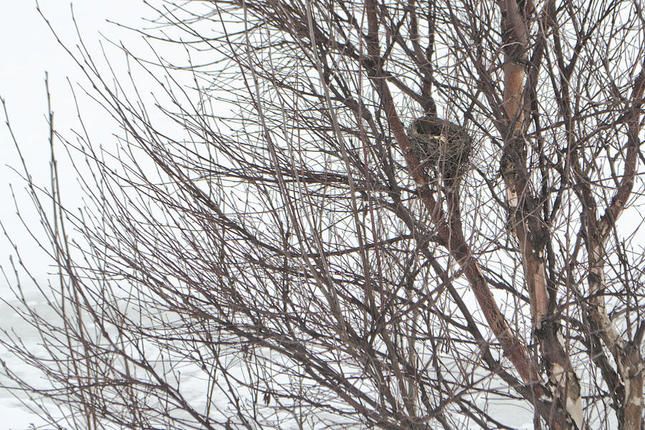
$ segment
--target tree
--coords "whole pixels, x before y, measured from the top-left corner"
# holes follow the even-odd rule
[[[23,316],[41,331],[45,351],[33,352],[14,341],[14,353],[46,376],[53,387],[45,391],[5,369],[27,391],[64,406],[69,426],[92,428],[475,428],[509,428],[513,425],[495,402],[532,409],[534,428],[572,429],[595,428],[642,429],[643,423],[644,267],[641,222],[622,227],[617,223],[625,210],[637,217],[643,189],[639,166],[645,77],[645,20],[639,1],[511,0],[360,0],[220,0],[159,5],[158,30],[143,32],[160,54],[159,41],[185,49],[186,64],[140,58],[123,48],[132,63],[156,86],[154,102],[141,95],[142,80],[105,72],[86,49],[72,53],[92,84],[91,93],[117,122],[120,132],[114,150],[100,148],[81,132],[74,143],[57,134],[57,141],[73,152],[87,202],[79,213],[63,207],[56,168],[45,196],[29,181],[60,276],[53,306],[61,321],[44,320],[24,306]],[[427,117],[453,132],[434,132],[432,141],[452,149],[458,140],[473,145],[448,173],[439,166],[446,157],[424,153],[408,127],[434,104],[437,113]],[[83,158],[92,174],[82,173]]]

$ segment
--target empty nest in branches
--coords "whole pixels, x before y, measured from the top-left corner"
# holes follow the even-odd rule
[[[412,122],[408,129],[408,134],[412,147],[421,162],[421,165],[441,174],[444,180],[449,179],[459,179],[467,170],[472,147],[472,138],[465,128],[438,117],[432,111]]]

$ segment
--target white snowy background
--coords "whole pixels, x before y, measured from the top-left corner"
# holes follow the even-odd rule
[[[80,71],[54,37],[43,18],[39,14],[34,0],[0,0],[0,96],[5,100],[12,129],[32,172],[36,183],[47,184],[49,176],[49,151],[46,96],[44,78],[48,71],[56,129],[64,134],[78,125],[77,115],[69,87],[85,80]],[[53,270],[47,258],[29,236],[16,213],[16,204],[21,209],[26,223],[37,225],[38,221],[24,190],[25,183],[13,169],[19,167],[20,161],[7,127],[2,124],[0,131],[0,220],[15,242],[20,244],[21,258],[37,280],[44,281]],[[75,0],[73,6],[73,13],[82,39],[92,53],[100,53],[107,40],[120,41],[130,47],[141,44],[140,36],[108,22],[112,21],[135,27],[145,25],[142,16],[152,16],[152,12],[139,0]],[[72,10],[69,0],[40,0],[40,8],[67,46],[73,49],[79,39],[72,17]],[[34,424],[38,429],[41,421],[5,389],[0,388],[0,429],[25,430]],[[26,344],[37,347],[36,332],[25,326],[5,301],[12,303],[13,295],[4,276],[0,277],[0,328],[7,330],[13,328]],[[109,122],[94,109],[89,109],[82,114],[91,127],[94,136],[110,138]],[[72,174],[66,176],[62,170],[64,202],[73,206],[78,197],[74,192],[76,186]],[[0,266],[10,274],[9,257],[16,257],[9,241],[2,235],[0,239]],[[507,417],[517,417],[516,426],[526,422],[531,412],[499,404],[490,407],[503,409]],[[13,361],[11,355],[0,347],[0,358],[25,374],[29,369]],[[30,283],[26,281],[27,296],[41,301]],[[629,229],[635,227],[626,220],[622,227]],[[0,386],[9,383],[0,379]],[[520,428],[532,428],[529,423]]]
[[[38,12],[36,0],[0,0],[0,96],[4,99],[13,131],[36,182],[47,183],[49,172],[49,153],[45,72],[49,74],[49,83],[56,129],[64,134],[77,124],[76,113],[69,86],[83,81],[82,75],[69,56],[57,42],[45,21]],[[134,26],[143,25],[142,17],[151,13],[139,0],[77,0],[70,4],[70,0],[40,0],[40,8],[64,43],[72,48],[79,42],[72,16],[75,17],[81,37],[93,53],[100,52],[101,44],[106,45],[106,39],[132,44],[140,43],[140,36],[120,28],[108,21],[113,21]],[[46,257],[29,236],[16,213],[16,204],[25,217],[25,222],[39,227],[30,202],[24,190],[26,184],[13,169],[20,166],[18,154],[2,116],[0,133],[0,220],[14,241],[20,245],[21,258],[39,282],[44,281],[52,270]],[[33,424],[38,428],[41,423],[36,415],[19,403],[7,390],[0,388],[0,429],[24,430]],[[13,295],[4,276],[0,276],[0,329],[14,329],[26,344],[37,348],[36,332],[25,325],[4,301],[13,302]],[[9,241],[2,235],[0,239],[0,265],[11,281],[10,256],[16,257]],[[87,118],[97,136],[110,136],[110,130],[99,114],[88,110]],[[63,197],[73,205],[75,185],[72,175],[65,176],[63,171]],[[24,375],[28,370],[25,366],[21,367],[8,352],[0,347],[0,358]],[[26,295],[38,300],[33,284],[23,277]],[[0,385],[6,385],[8,381],[0,380]]]

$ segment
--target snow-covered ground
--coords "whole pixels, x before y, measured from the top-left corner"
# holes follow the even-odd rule
[[[6,389],[0,388],[0,430],[57,430],[45,424],[36,413],[32,412]],[[10,298],[11,294],[5,285],[2,289],[2,297],[10,303],[0,302],[0,330],[12,330],[23,342],[30,351],[38,351],[40,342],[37,331],[25,324],[11,306],[19,306],[18,301]],[[518,429],[528,429],[532,428],[530,420],[533,413],[521,404],[510,405],[505,402],[496,402],[492,401],[485,405],[491,412],[498,412],[506,424]],[[199,370],[186,368],[182,373],[182,387],[188,388],[187,397],[194,406],[202,403],[205,398],[205,382]],[[15,372],[33,382],[38,382],[27,365],[19,361],[5,348],[0,345],[0,358]],[[44,299],[34,292],[28,295],[28,304],[37,310],[38,314],[51,320],[57,318],[44,303]],[[0,375],[0,386],[12,386],[11,382]]]
[[[32,412],[15,397],[7,387],[14,387],[13,383],[7,380],[0,373],[0,386],[6,388],[0,388],[0,429],[17,430],[45,429],[49,427],[43,427],[43,422],[36,414]],[[0,330],[11,330],[31,349],[36,349],[38,344],[38,338],[36,330],[26,325],[12,308],[6,302],[0,302]],[[18,360],[4,347],[0,345],[0,359],[13,371],[23,377],[30,373],[28,366]],[[11,304],[16,305],[17,301],[10,299],[11,295],[7,286],[2,286],[0,296]],[[33,295],[34,301],[37,296]],[[32,299],[31,304],[35,304]]]

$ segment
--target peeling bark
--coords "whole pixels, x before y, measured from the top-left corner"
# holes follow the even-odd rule
[[[558,335],[560,329],[557,318],[549,308],[550,299],[548,291],[544,252],[545,242],[543,238],[548,235],[548,229],[539,216],[537,198],[532,193],[534,187],[527,169],[527,143],[525,137],[526,125],[524,109],[531,105],[523,101],[529,91],[525,89],[528,64],[528,15],[516,0],[501,1],[504,50],[504,91],[503,102],[507,120],[507,135],[501,165],[501,172],[507,188],[507,202],[522,255],[525,282],[529,293],[533,326],[543,354],[555,406],[565,411],[569,419],[565,422],[550,420],[549,425],[555,428],[583,428],[583,413],[579,382]],[[548,2],[543,13],[548,13],[552,3]]]
[[[638,157],[640,122],[640,108],[643,103],[643,94],[645,90],[645,62],[642,62],[640,72],[635,80],[631,100],[632,106],[628,123],[627,150],[623,175],[617,190],[603,216],[598,219],[596,205],[593,199],[588,184],[585,189],[585,205],[586,235],[589,271],[588,281],[591,304],[588,308],[589,320],[592,325],[591,329],[598,334],[607,348],[613,355],[619,377],[617,382],[621,387],[616,387],[617,415],[620,430],[641,430],[643,425],[643,381],[645,362],[640,352],[643,333],[643,325],[640,326],[633,340],[625,340],[612,323],[607,312],[604,293],[606,289],[605,272],[605,250],[609,236],[625,206],[633,187]]]

